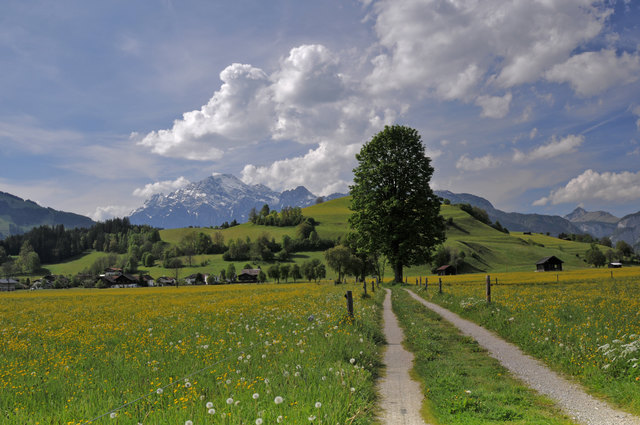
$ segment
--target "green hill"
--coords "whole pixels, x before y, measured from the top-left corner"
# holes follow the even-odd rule
[[[455,205],[443,205],[441,211],[444,218],[453,222],[447,226],[447,240],[444,245],[457,252],[465,252],[465,266],[463,272],[535,271],[535,263],[542,258],[554,255],[564,261],[564,268],[569,270],[587,267],[582,259],[586,251],[590,248],[589,244],[562,240],[540,234],[526,235],[520,232],[503,233],[477,220]],[[194,228],[170,229],[159,231],[163,241],[176,245],[187,233],[200,232],[211,235],[216,232],[221,232],[226,243],[233,239],[250,237],[254,239],[265,232],[279,243],[284,235],[296,238],[296,228],[255,225],[251,223],[245,223],[226,229]],[[303,209],[303,215],[314,218],[319,224],[316,229],[320,237],[335,239],[343,236],[349,231],[348,222],[350,197],[344,197],[308,207]],[[229,263],[222,260],[222,255],[199,255],[192,258],[192,266],[180,269],[179,275],[183,277],[196,272],[217,274],[222,268],[226,269]],[[84,257],[73,262],[59,265],[47,266],[52,272],[70,273],[75,269],[79,271],[89,263],[88,258]],[[323,260],[323,252],[303,252],[294,254],[292,261],[299,264],[314,258]],[[408,275],[431,275],[431,265],[410,267],[404,272]],[[171,275],[175,272],[160,267],[158,262],[156,267],[148,268],[148,272],[154,276]],[[240,269],[247,262],[234,262],[236,269]],[[92,262],[101,253],[92,253],[90,257]],[[333,278],[333,273],[328,269],[329,278]],[[391,270],[387,267],[387,274],[391,276]],[[265,263],[262,268],[269,267]],[[605,252],[606,247],[600,247]]]
[[[51,208],[44,208],[32,201],[23,199],[13,195],[4,192],[0,192],[0,239],[13,235],[25,233],[35,227],[46,225],[53,226],[61,224],[66,228],[87,227],[91,227],[94,223],[90,218],[72,213],[58,211]]]

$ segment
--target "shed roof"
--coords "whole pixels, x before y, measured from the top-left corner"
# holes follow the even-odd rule
[[[564,263],[563,261],[558,258],[554,256],[550,256],[542,259],[537,262],[536,265],[541,265],[547,263]]]

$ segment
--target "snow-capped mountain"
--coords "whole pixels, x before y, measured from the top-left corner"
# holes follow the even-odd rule
[[[225,222],[236,220],[241,223],[247,221],[250,210],[255,207],[258,211],[265,203],[272,209],[280,210],[284,207],[291,206],[305,207],[314,204],[318,197],[300,185],[295,189],[282,192],[276,192],[263,185],[247,185],[235,176],[228,174],[219,174],[195,183],[190,184],[167,195],[161,194],[156,194],[145,202],[144,206],[134,211],[130,216],[130,221],[134,224],[147,224],[155,227],[166,228],[176,228],[192,226],[206,227],[220,225]],[[345,195],[338,194],[328,196],[326,200]]]

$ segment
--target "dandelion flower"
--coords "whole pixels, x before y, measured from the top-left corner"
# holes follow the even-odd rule
[[[312,415],[310,416],[309,416],[308,420],[311,422],[315,420],[316,418],[316,416]]]
[[[278,416],[276,422],[278,423],[282,423],[283,419],[283,417],[282,416]]]
[[[259,398],[259,394],[258,393],[254,393],[252,396],[253,399],[256,400]]]
[[[187,420],[186,422],[185,420],[185,425],[193,425],[193,422],[191,420]]]
[[[157,394],[161,395],[163,393],[163,389],[162,388],[158,388],[156,391]]]
[[[215,414],[216,410],[215,412],[215,409],[211,408],[209,409],[208,410],[208,414],[212,415]]]
[[[226,401],[226,403],[230,405],[233,404],[234,400],[232,398],[228,398]]]
[[[255,422],[256,425],[262,425],[263,423],[263,422],[262,418],[257,418]]]
[[[280,396],[276,396],[274,400],[275,405],[276,404],[280,404],[284,401],[282,397]]]
[[[206,405],[207,408],[209,409],[213,408],[213,403],[211,402],[207,402]]]
[[[315,405],[316,408],[320,408],[322,406],[321,402],[316,402]]]
[[[111,412],[110,414],[110,418],[113,419],[115,419],[117,417],[117,413],[115,412]]]
[[[351,364],[354,364],[356,360],[354,359],[356,358],[351,358],[350,361]]]

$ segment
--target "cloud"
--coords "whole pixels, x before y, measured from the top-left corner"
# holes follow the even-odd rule
[[[535,206],[542,206],[550,204],[554,205],[562,203],[572,203],[593,200],[613,202],[624,202],[637,201],[640,197],[640,172],[635,173],[626,171],[621,173],[607,172],[601,173],[588,169],[578,176],[570,180],[566,186],[550,192],[549,196],[538,199],[532,204]]]
[[[633,114],[639,117],[640,117],[640,110],[640,106],[636,106],[632,111]],[[636,124],[637,128],[640,132],[640,118],[636,121]]]
[[[181,175],[178,179],[171,181],[172,180],[161,181],[153,183],[147,184],[142,188],[137,188],[133,191],[133,195],[137,197],[148,198],[155,194],[162,193],[169,193],[181,188],[191,183],[191,182]]]
[[[269,88],[270,82],[268,77],[261,69],[245,64],[234,63],[223,70],[219,75],[223,83],[206,105],[197,110],[184,113],[182,119],[175,120],[172,128],[150,132],[139,141],[141,145],[151,148],[152,152],[166,156],[175,156],[193,160],[215,160],[221,158],[225,148],[231,147],[238,143],[248,143],[258,141],[268,136],[271,124],[274,120],[274,111],[270,96]],[[138,136],[133,134],[134,140]]]
[[[119,217],[125,217],[129,215],[132,211],[132,207],[109,205],[111,206],[100,206],[96,207],[96,210],[88,216],[95,221],[104,221],[112,218]]]
[[[560,83],[568,82],[579,96],[587,97],[599,94],[616,85],[624,85],[637,81],[640,74],[640,56],[636,54],[629,54],[625,52],[618,56],[614,49],[595,52],[585,52],[567,59],[564,63],[558,64],[545,73],[545,77],[550,81]]]
[[[502,97],[498,96],[481,96],[476,99],[476,105],[482,107],[482,116],[490,118],[504,118],[508,114],[512,96],[511,91]]]
[[[460,170],[467,171],[480,171],[490,169],[496,167],[500,165],[502,161],[490,154],[484,155],[486,156],[475,158],[470,158],[466,155],[462,155],[456,163],[456,168]]]
[[[351,178],[350,172],[344,173],[355,167],[355,155],[360,149],[360,144],[341,146],[325,143],[321,143],[317,148],[311,150],[304,156],[276,161],[271,165],[258,167],[251,164],[246,165],[242,171],[242,179],[246,184],[269,183],[270,187],[277,190],[292,189],[302,184],[315,194],[322,195],[327,195],[337,191],[346,191]]]
[[[403,90],[423,96],[435,96],[442,99],[470,101],[489,83],[505,88],[536,82],[549,69],[566,61],[574,50],[601,33],[607,18],[612,12],[598,2],[586,0],[549,0],[537,2],[506,2],[502,0],[488,0],[480,2],[459,2],[431,0],[381,0],[373,6],[377,18],[375,28],[382,51],[372,62],[374,68],[367,82],[373,91],[388,91]]]
[[[560,140],[556,140],[554,136],[549,143],[538,147],[526,154],[518,150],[515,150],[513,156],[513,161],[518,162],[528,162],[543,159],[548,159],[568,153],[575,152],[577,148],[583,144],[585,139],[583,135],[570,135]]]
[[[35,154],[42,154],[64,150],[72,150],[82,143],[84,136],[80,133],[74,131],[62,129],[51,129],[43,128],[33,117],[20,117],[7,121],[0,121],[0,146],[5,144],[12,149],[17,149],[26,151]]]

